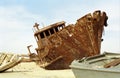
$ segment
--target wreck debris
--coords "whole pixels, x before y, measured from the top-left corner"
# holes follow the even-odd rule
[[[1,73],[19,64],[22,62],[30,62],[39,61],[39,59],[37,58],[33,59],[35,58],[30,59],[29,55],[25,54],[18,54],[10,53],[0,52],[0,73]],[[36,57],[35,55],[34,57]]]
[[[98,10],[99,11],[96,11],[92,14],[90,14],[90,13],[77,20],[76,24],[71,24],[67,26],[66,26],[64,21],[58,22],[54,24],[48,26],[41,29],[38,28],[39,24],[35,23],[34,28],[35,29],[34,36],[36,40],[38,47],[34,50],[36,50],[37,55],[34,56],[36,57],[31,57],[31,59],[36,58],[40,59],[38,60],[40,61],[36,61],[40,66],[46,69],[62,69],[69,68],[70,63],[75,59],[79,59],[83,57],[93,56],[96,55],[100,54],[101,43],[102,39],[102,34],[104,30],[104,26],[107,26],[107,20],[108,18],[105,12],[102,12]],[[31,52],[30,57],[32,54]],[[29,52],[30,54],[30,51]]]
[[[14,54],[2,53],[0,53],[0,72],[3,72],[15,66],[21,62],[22,58],[21,59],[18,55]]]

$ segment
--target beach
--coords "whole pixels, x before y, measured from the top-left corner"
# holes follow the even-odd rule
[[[23,62],[25,63],[21,63],[14,67],[2,73],[0,73],[0,78],[75,78],[75,77],[71,69],[59,70],[46,70],[42,68],[41,68],[37,65],[35,64],[37,63],[31,62]]]

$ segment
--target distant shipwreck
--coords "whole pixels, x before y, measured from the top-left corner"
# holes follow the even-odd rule
[[[34,28],[34,36],[36,40],[38,47],[35,49],[37,54],[32,53],[30,50],[30,46],[28,46],[28,48],[30,55],[31,60],[36,60],[36,63],[40,65],[42,67],[46,69],[64,69],[69,68],[69,66],[74,59],[79,59],[85,57],[92,56],[100,54],[101,42],[103,40],[102,38],[102,34],[104,30],[104,26],[107,26],[107,20],[108,18],[105,12],[102,12],[98,10],[99,11],[96,11],[92,14],[90,13],[77,20],[76,24],[71,24],[67,26],[66,26],[64,21],[58,22],[54,24],[48,26],[41,29],[38,28],[39,24],[35,23]]]

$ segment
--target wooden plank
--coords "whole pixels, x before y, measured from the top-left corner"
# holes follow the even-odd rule
[[[119,64],[120,64],[120,59],[117,59],[113,61],[104,65],[105,68],[109,68],[113,66],[115,66]]]

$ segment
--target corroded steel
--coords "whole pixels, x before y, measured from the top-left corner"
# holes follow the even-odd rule
[[[90,13],[77,20],[77,21],[75,24],[71,24],[67,26],[66,26],[64,21],[53,24],[48,26],[41,29],[38,28],[39,24],[35,23],[34,27],[35,31],[34,32],[34,36],[36,40],[38,47],[39,48],[36,48],[37,55],[30,53],[29,47],[28,49],[30,54],[31,59],[36,58],[41,59],[38,61],[36,61],[40,66],[46,69],[62,69],[69,68],[70,63],[75,59],[81,59],[81,58],[95,55],[100,54],[101,43],[103,30],[104,30],[104,26],[107,26],[107,20],[108,18],[105,12],[97,11],[96,11],[92,14],[90,14]]]

